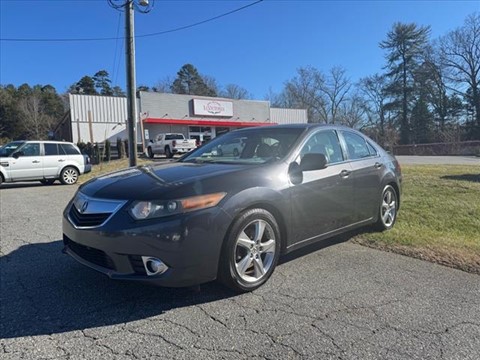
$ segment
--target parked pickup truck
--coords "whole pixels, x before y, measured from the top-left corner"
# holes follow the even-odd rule
[[[150,140],[147,149],[148,156],[152,158],[156,155],[161,155],[165,154],[167,158],[172,158],[174,154],[181,154],[189,152],[197,147],[195,138],[190,140],[185,139],[184,135],[180,133],[167,133],[165,134],[158,134],[154,140]]]

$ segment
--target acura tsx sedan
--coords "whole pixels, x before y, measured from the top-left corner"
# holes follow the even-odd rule
[[[265,283],[272,274],[281,255],[307,245],[359,227],[370,225],[381,231],[391,229],[395,224],[400,203],[402,177],[399,165],[394,157],[361,133],[347,127],[306,124],[296,124],[236,130],[221,136],[173,162],[134,167],[93,179],[81,186],[64,211],[63,218],[64,251],[80,263],[116,279],[144,281],[163,286],[189,286],[217,279],[237,291],[251,291]],[[242,142],[237,153],[220,151]]]

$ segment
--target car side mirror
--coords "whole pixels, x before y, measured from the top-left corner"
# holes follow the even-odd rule
[[[303,181],[303,173],[300,165],[296,162],[292,162],[289,167],[288,171],[288,175],[291,182],[295,185],[301,184]]]
[[[24,155],[25,154],[21,151],[16,151],[18,152],[14,152],[12,155],[13,158],[18,159],[19,157]]]
[[[302,158],[300,166],[302,171],[306,171],[319,170],[323,169],[327,167],[327,160],[325,155],[320,153],[306,153]]]

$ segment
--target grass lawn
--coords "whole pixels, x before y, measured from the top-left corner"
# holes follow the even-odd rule
[[[475,166],[435,165],[416,165],[412,166],[401,166],[404,178],[401,208],[395,227],[391,231],[380,233],[368,233],[357,236],[354,241],[364,245],[400,253],[468,271],[480,274],[480,168]]]
[[[364,233],[354,238],[354,242],[367,246],[415,257],[472,272],[480,274],[480,168],[475,166],[436,165],[401,166],[404,178],[401,208],[395,227],[391,231],[380,233]],[[79,177],[79,183],[83,183],[92,178],[99,175],[128,167],[128,159],[121,159],[93,166],[91,173]],[[152,162],[146,159],[138,159],[138,165],[147,164]]]

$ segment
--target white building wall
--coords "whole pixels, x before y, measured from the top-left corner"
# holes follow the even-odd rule
[[[308,121],[307,111],[304,109],[297,109],[275,108],[270,108],[271,121],[278,124],[290,124],[303,123],[307,123]]]
[[[106,138],[113,142],[118,138],[124,139],[128,138],[126,123],[127,117],[127,99],[123,97],[114,97],[94,95],[85,95],[69,94],[72,135],[73,142],[103,142]],[[202,117],[192,117],[191,100],[200,97],[185,95],[151,93],[141,92],[141,101],[137,99],[137,109],[142,117],[170,119],[202,119]],[[270,108],[268,101],[232,100],[234,107],[234,117],[227,120],[232,121],[236,120],[265,122],[281,124],[308,123],[306,109],[292,109]],[[188,125],[150,124],[144,124],[151,140],[157,133],[170,132],[176,132],[188,135]],[[142,143],[141,127],[137,118],[137,143]],[[212,127],[212,135],[215,136],[215,131]],[[226,118],[220,118],[220,122]]]
[[[72,137],[74,143],[81,142],[103,142],[106,138],[113,142],[118,138],[124,139],[128,138],[127,127],[126,121],[128,117],[127,108],[127,99],[123,97],[115,97],[92,95],[85,95],[69,94],[70,110],[72,126]],[[140,129],[138,119],[137,120],[137,142],[141,143]]]

